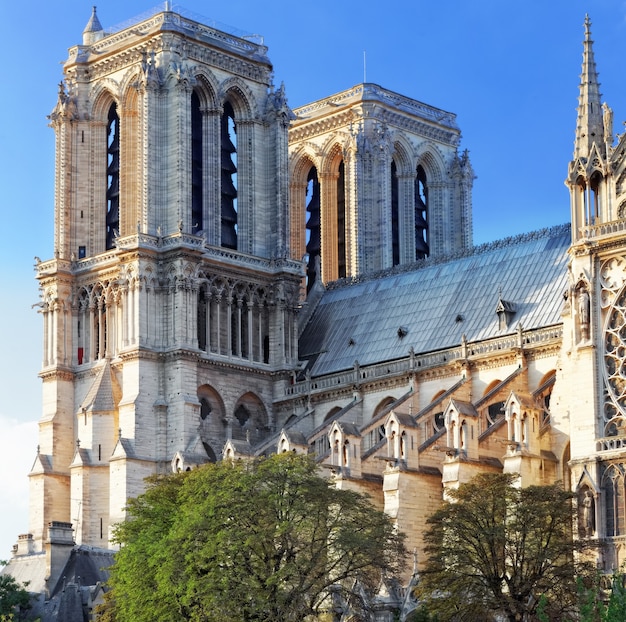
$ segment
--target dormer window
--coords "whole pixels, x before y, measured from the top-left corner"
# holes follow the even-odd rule
[[[499,297],[498,302],[496,308],[496,312],[498,316],[499,324],[499,330],[503,331],[509,329],[512,321],[513,316],[515,315],[515,307],[513,303],[505,300]]]

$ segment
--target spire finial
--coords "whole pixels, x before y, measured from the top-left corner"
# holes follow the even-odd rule
[[[603,115],[600,88],[593,49],[593,41],[591,37],[591,19],[586,13],[584,23],[585,38],[583,42],[583,58],[579,89],[579,96],[574,159],[588,157],[594,143],[603,147],[604,139]]]

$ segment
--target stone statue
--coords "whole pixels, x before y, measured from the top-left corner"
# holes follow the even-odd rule
[[[613,143],[613,112],[606,102],[602,104],[603,115],[604,135],[604,139],[606,143],[611,144]]]
[[[583,339],[588,340],[589,338],[589,333],[590,299],[588,291],[584,287],[579,290],[578,301],[578,308],[579,320],[581,328],[581,335]]]
[[[587,489],[584,494],[582,502],[582,531],[586,537],[592,536],[594,532],[594,519],[595,517],[593,493]]]

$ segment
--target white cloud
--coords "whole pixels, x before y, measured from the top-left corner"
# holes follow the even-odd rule
[[[33,464],[36,454],[38,425],[36,421],[23,422],[0,414],[0,509],[0,559],[8,559],[19,534],[28,532],[28,480],[27,476]]]

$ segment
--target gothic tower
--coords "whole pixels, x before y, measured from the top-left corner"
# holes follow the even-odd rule
[[[291,116],[283,89],[272,88],[272,68],[262,41],[230,35],[172,12],[166,9],[116,32],[105,32],[94,10],[80,44],[70,49],[51,122],[56,135],[56,173],[54,258],[37,265],[44,328],[43,385],[44,400],[38,456],[31,474],[31,531],[36,549],[41,549],[49,522],[72,523],[77,544],[108,546],[110,526],[122,518],[126,499],[141,492],[145,476],[218,459],[226,440],[242,444],[258,442],[277,428],[271,409],[275,389],[287,380],[297,361],[296,315],[303,273],[301,263],[290,260],[287,130]]]
[[[570,249],[569,282],[563,314],[563,344],[560,367],[553,399],[553,428],[564,434],[557,444],[567,436],[571,439],[570,455],[571,485],[578,493],[581,504],[586,503],[593,510],[579,527],[581,534],[607,540],[601,562],[606,571],[619,568],[626,559],[626,551],[618,540],[626,534],[625,482],[626,450],[626,387],[624,372],[626,368],[626,200],[626,133],[615,137],[611,109],[602,103],[591,37],[591,21],[586,17],[584,27],[583,58],[573,158],[566,182],[571,196],[572,244]]]
[[[295,118],[290,129],[290,201],[292,220],[292,248],[296,257],[308,256],[308,286],[319,275],[324,282],[407,264],[429,256],[436,257],[472,248],[472,190],[474,175],[467,152],[458,154],[460,134],[455,115],[389,91],[375,84],[366,83],[295,110]]]

